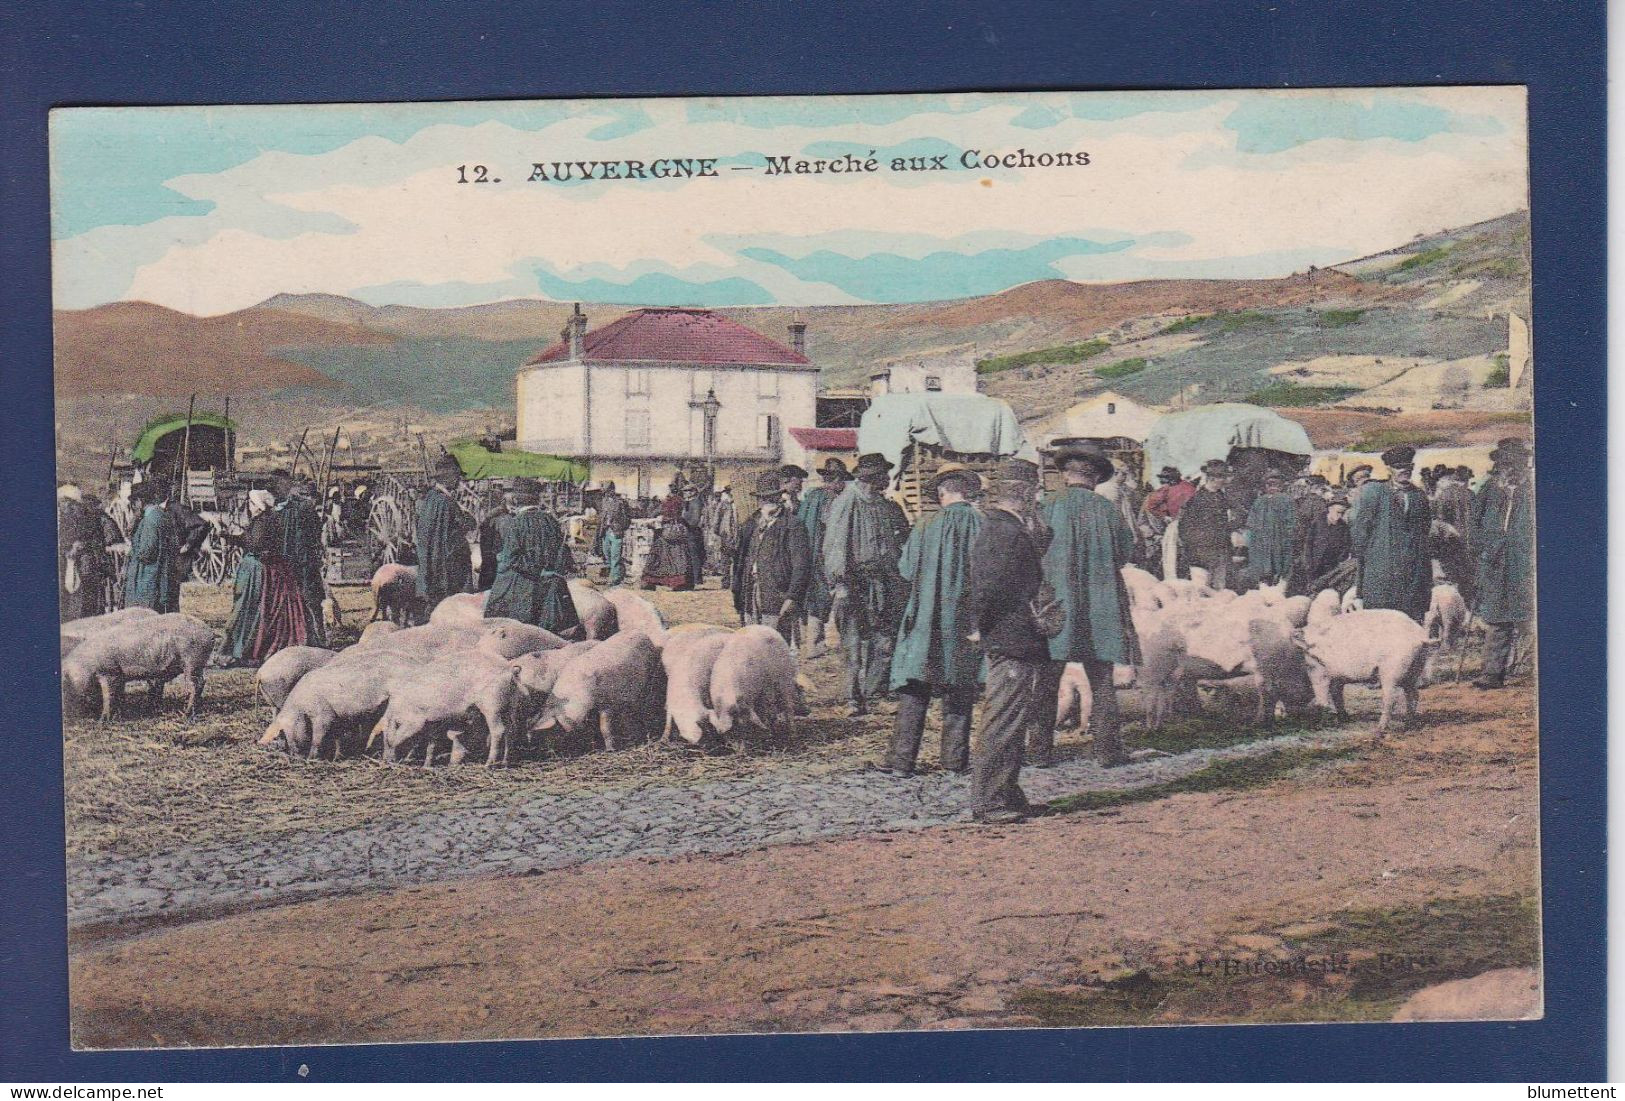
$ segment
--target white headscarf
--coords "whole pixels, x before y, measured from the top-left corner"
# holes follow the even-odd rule
[[[257,515],[273,507],[275,503],[275,497],[270,491],[263,489],[254,489],[248,493],[249,515]]]
[[[82,501],[82,492],[78,486],[71,484],[64,484],[59,486],[57,494],[59,500],[63,499],[77,501]]]

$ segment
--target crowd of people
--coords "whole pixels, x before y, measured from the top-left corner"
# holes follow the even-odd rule
[[[792,464],[761,474],[750,485],[755,510],[738,523],[729,487],[716,491],[678,476],[660,503],[655,537],[638,579],[643,588],[695,589],[710,571],[720,576],[742,624],[770,624],[804,657],[824,653],[832,626],[843,650],[845,707],[854,716],[895,698],[895,729],[885,767],[900,777],[914,772],[932,699],[941,700],[941,766],[972,773],[977,817],[1012,821],[1028,813],[1017,779],[1022,764],[1052,765],[1057,690],[1066,664],[1080,664],[1090,684],[1095,755],[1105,767],[1124,763],[1112,670],[1141,660],[1122,569],[1134,563],[1166,579],[1202,570],[1213,589],[1279,585],[1289,594],[1355,588],[1365,608],[1396,609],[1422,622],[1437,579],[1456,583],[1488,630],[1481,689],[1499,687],[1506,677],[1516,635],[1533,621],[1532,454],[1523,440],[1505,439],[1492,451],[1492,471],[1475,485],[1471,470],[1436,467],[1416,478],[1414,448],[1383,451],[1386,480],[1360,465],[1337,487],[1322,477],[1268,470],[1243,485],[1225,460],[1207,461],[1194,483],[1172,466],[1159,471],[1157,488],[1142,499],[1126,466],[1088,443],[1064,448],[1051,458],[1062,485],[1046,495],[1038,464],[1006,459],[987,478],[954,463],[938,468],[928,486],[940,508],[914,526],[887,493],[894,465],[881,454],[863,454],[852,469],[831,457],[807,489],[808,472]],[[453,593],[488,590],[485,612],[566,633],[580,624],[566,584],[576,567],[562,523],[542,503],[541,484],[521,477],[507,486],[505,505],[480,524],[455,499],[462,470],[446,455],[415,511],[416,586],[426,613]],[[284,646],[323,643],[322,518],[311,487],[281,476],[250,496],[226,644],[227,661],[253,666]],[[168,478],[153,476],[132,486],[124,604],[171,612],[209,526],[179,501]],[[63,618],[100,614],[112,572],[109,548],[122,533],[110,514],[74,486],[59,490]],[[597,497],[597,542],[611,585],[624,583],[635,507],[609,483]],[[980,748],[972,755],[972,713],[977,696],[986,695]],[[477,578],[470,553],[474,539],[482,550]]]

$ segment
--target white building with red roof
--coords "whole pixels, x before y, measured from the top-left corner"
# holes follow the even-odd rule
[[[787,426],[815,424],[818,369],[805,354],[804,325],[791,324],[786,346],[710,310],[687,308],[639,309],[593,331],[578,306],[558,343],[531,358],[517,374],[516,446],[522,450],[582,458],[591,464],[593,481],[615,480],[621,491],[646,497],[664,492],[675,464],[710,458],[721,468],[761,467],[784,461]]]

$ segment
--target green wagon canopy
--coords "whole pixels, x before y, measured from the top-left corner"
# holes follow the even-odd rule
[[[149,421],[142,431],[132,451],[132,458],[139,463],[149,463],[160,440],[174,432],[184,432],[189,420],[185,414],[167,414]],[[193,428],[201,426],[214,428],[235,434],[237,425],[222,415],[210,413],[194,413],[190,419]]]
[[[480,480],[524,477],[547,481],[561,481],[576,484],[584,483],[590,475],[590,465],[583,461],[524,451],[489,451],[476,440],[464,440],[450,443],[445,450],[457,461],[465,480]]]

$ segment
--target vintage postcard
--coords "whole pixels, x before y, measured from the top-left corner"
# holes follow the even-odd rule
[[[398,1042],[581,1036],[1529,1018],[1542,1015],[1533,501],[1536,465],[1525,95],[1521,86],[63,109],[51,114],[58,508],[72,1033],[79,1048]]]

